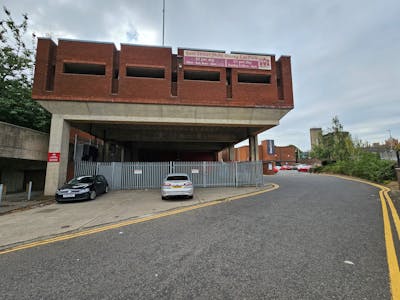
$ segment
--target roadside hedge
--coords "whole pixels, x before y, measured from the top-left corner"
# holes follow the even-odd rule
[[[314,169],[315,172],[323,172],[347,175],[361,178],[380,183],[386,181],[395,180],[396,177],[395,172],[395,162],[380,159],[379,155],[374,153],[365,152],[361,152],[351,160],[338,161],[334,163]]]

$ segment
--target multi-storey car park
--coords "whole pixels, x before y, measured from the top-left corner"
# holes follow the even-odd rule
[[[279,124],[279,120],[293,108],[293,99],[290,56],[283,56],[275,61],[275,55],[178,48],[176,55],[170,47],[162,47],[122,44],[119,51],[113,43],[94,42],[62,39],[56,44],[50,39],[38,39],[33,91],[32,95],[42,106],[52,113],[49,152],[58,154],[47,164],[45,194],[52,194],[66,179],[68,160],[70,127],[76,127],[104,141],[105,151],[101,159],[108,160],[107,152],[112,143],[117,144],[122,153],[119,158],[125,161],[159,161],[182,160],[186,161],[201,160],[208,161],[217,160],[217,152],[228,148],[233,156],[233,145],[249,138],[250,160],[257,160],[257,134]]]

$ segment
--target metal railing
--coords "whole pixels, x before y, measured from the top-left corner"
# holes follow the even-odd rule
[[[79,161],[75,163],[75,176],[91,175],[100,174],[104,175],[109,183],[111,189],[119,190],[124,189],[134,189],[159,188],[163,180],[168,173],[187,173],[190,177],[195,187],[217,187],[230,186],[234,187],[245,186],[260,186],[263,182],[263,170],[261,161],[249,162],[154,162],[95,162]]]

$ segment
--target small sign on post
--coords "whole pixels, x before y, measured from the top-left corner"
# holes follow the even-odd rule
[[[48,152],[48,162],[60,162],[60,152]]]

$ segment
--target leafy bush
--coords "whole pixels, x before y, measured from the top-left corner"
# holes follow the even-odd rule
[[[376,182],[381,183],[388,180],[395,180],[395,171],[394,169],[395,163],[393,162],[380,159],[379,155],[372,153],[361,151],[351,160],[343,160],[324,166],[315,169],[315,172],[326,172],[346,175],[353,176],[369,180]]]

